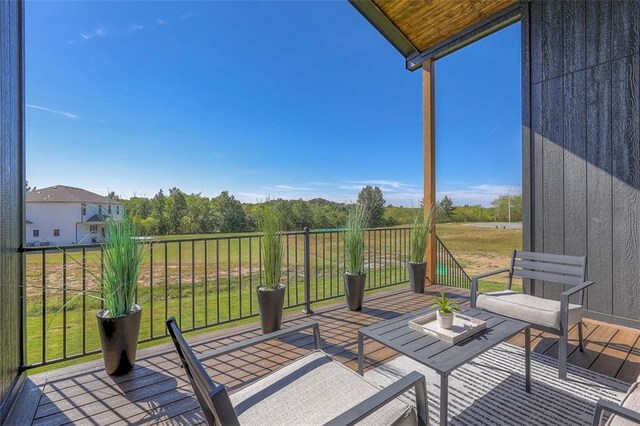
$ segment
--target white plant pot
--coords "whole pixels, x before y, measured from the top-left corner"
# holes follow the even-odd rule
[[[437,316],[438,326],[442,328],[447,330],[451,329],[453,325],[454,315],[453,313],[442,313],[439,311],[437,311]]]

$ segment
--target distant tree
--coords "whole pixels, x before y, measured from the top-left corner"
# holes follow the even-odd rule
[[[169,234],[178,234],[182,232],[182,226],[183,219],[187,214],[188,209],[186,201],[185,195],[179,188],[175,187],[170,189],[165,205],[165,216],[167,223],[167,230]]]
[[[36,191],[36,187],[35,186],[31,187],[28,182],[28,181],[25,180],[25,188],[27,192],[32,191]]]
[[[509,203],[511,206],[511,222],[518,222],[522,220],[522,197],[520,194],[516,195],[503,194],[491,202],[491,204],[494,210],[494,219],[497,221],[501,221],[505,222],[509,220]]]
[[[168,225],[165,219],[165,211],[166,197],[164,194],[161,188],[151,201],[151,217],[153,225],[153,232],[159,235],[163,235],[167,234],[168,229]]]
[[[230,195],[228,191],[223,191],[220,195],[212,200],[213,208],[215,219],[215,227],[216,231],[221,233],[238,232],[244,231],[246,219],[245,212],[240,202],[232,195]]]
[[[386,201],[383,196],[382,190],[378,187],[373,187],[369,185],[363,188],[358,195],[357,202],[366,208],[368,220],[368,226],[375,227],[383,226],[385,224],[384,219],[384,214]]]
[[[451,222],[453,219],[453,214],[454,208],[452,199],[445,195],[440,202],[437,203],[436,208],[436,222],[442,223]]]
[[[117,201],[121,200],[120,196],[119,196],[114,192],[116,191],[109,191],[107,197],[108,198],[111,200]]]

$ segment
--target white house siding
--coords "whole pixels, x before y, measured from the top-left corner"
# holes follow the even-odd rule
[[[121,219],[124,213],[124,206],[117,204],[111,204],[111,215],[109,215],[109,204],[100,204],[72,202],[37,202],[27,202],[26,217],[28,222],[26,226],[26,242],[37,246],[43,243],[55,245],[88,244],[101,241],[103,233],[104,223],[84,223],[94,215],[100,215],[100,205],[102,205],[102,216],[107,217],[111,216],[117,220]],[[97,225],[97,233],[90,233],[91,225]],[[54,236],[54,229],[60,229],[59,237]],[[86,214],[82,214],[82,204],[86,205]],[[39,236],[34,237],[33,230],[39,230]]]
[[[76,223],[81,220],[81,203],[55,202],[27,202],[26,218],[28,222],[26,226],[26,239],[27,243],[31,243],[38,244],[47,242],[52,245],[67,245],[76,243]],[[61,234],[57,237],[54,236],[54,229],[59,229]],[[38,237],[33,237],[33,231],[37,229],[40,232]]]

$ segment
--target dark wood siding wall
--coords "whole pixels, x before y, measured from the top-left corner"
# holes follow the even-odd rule
[[[23,255],[19,252],[23,239],[23,197],[24,189],[23,96],[22,77],[23,61],[22,50],[23,6],[21,1],[0,0],[0,404],[0,422],[1,424],[16,386],[22,364],[22,350],[21,337],[22,315],[21,300],[23,276]]]
[[[523,102],[523,136],[524,248],[537,251],[588,256],[588,278],[597,282],[587,295],[587,307],[593,314],[620,317],[607,319],[624,323],[640,321],[640,0],[597,1],[593,0],[545,1],[522,2]],[[557,298],[559,289],[536,282],[535,291],[544,297]]]

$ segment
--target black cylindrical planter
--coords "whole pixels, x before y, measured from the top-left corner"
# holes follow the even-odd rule
[[[135,364],[137,347],[141,318],[141,308],[135,304],[130,314],[116,318],[104,317],[105,309],[97,313],[97,321],[100,334],[105,371],[109,375],[120,376],[129,372]]]
[[[408,262],[407,267],[409,273],[410,289],[415,293],[424,293],[424,290],[426,278],[426,272],[427,262],[422,262],[418,263]]]
[[[345,272],[344,278],[345,294],[348,307],[350,311],[358,311],[362,309],[366,278],[366,273],[358,275],[352,275]]]
[[[263,334],[267,334],[281,329],[285,291],[286,286],[282,284],[279,284],[276,290],[271,290],[267,289],[263,286],[258,286],[257,291],[261,325]]]

